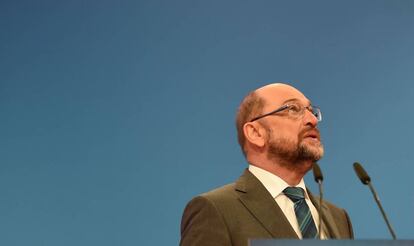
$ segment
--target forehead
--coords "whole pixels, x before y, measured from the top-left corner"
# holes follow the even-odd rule
[[[284,84],[273,84],[260,88],[257,91],[258,95],[264,99],[266,103],[266,108],[270,108],[279,107],[288,102],[294,102],[296,101],[304,105],[309,105],[310,103],[309,99],[305,95],[295,88],[291,86]]]

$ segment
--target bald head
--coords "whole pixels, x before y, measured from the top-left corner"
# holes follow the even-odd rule
[[[292,86],[282,83],[273,83],[275,84],[270,84],[259,88],[255,90],[255,93],[261,98],[265,101],[266,105],[272,107],[274,110],[274,106],[279,106],[285,102],[286,100],[295,99],[302,100],[308,102],[310,101],[298,90]]]

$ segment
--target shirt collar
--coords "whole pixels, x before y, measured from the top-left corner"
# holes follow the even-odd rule
[[[282,179],[278,176],[271,173],[263,169],[253,165],[249,165],[249,171],[255,176],[256,176],[272,196],[274,198],[282,194],[284,189],[290,186],[289,184],[288,184]],[[305,198],[309,200],[309,198],[304,181],[303,177],[297,186],[294,187],[299,187],[303,189],[305,193]]]

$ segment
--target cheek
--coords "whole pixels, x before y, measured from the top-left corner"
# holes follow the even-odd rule
[[[292,143],[295,144],[299,143],[301,140],[301,138],[297,132],[292,129],[285,129],[285,131],[279,133],[276,137],[281,138],[287,140]]]
[[[296,122],[294,122],[288,121],[290,122],[285,122],[285,124],[278,124],[278,125],[271,128],[272,134],[274,139],[280,139],[278,138],[286,139],[290,141],[295,143],[299,143],[302,139],[302,135],[301,132],[302,128],[300,124]]]
[[[297,126],[293,124],[285,128],[285,134],[288,138],[292,140],[299,141],[302,139],[302,135],[301,132],[300,127]]]

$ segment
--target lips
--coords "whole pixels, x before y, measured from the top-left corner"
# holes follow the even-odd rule
[[[315,129],[316,130],[312,130],[305,132],[304,137],[305,138],[310,138],[320,140],[320,135],[319,131]]]

